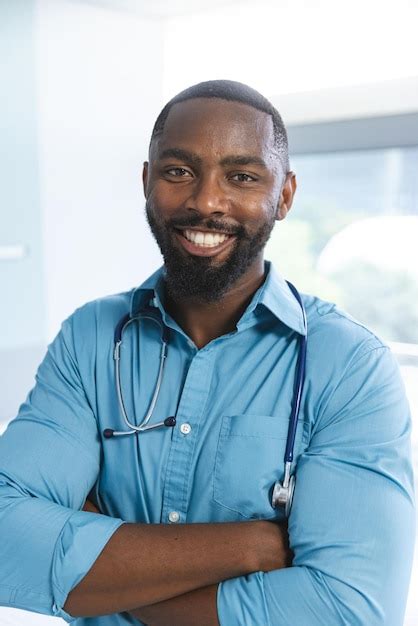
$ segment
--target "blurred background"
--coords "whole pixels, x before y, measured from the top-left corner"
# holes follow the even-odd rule
[[[336,302],[390,344],[400,364],[413,415],[413,449],[416,477],[418,473],[418,37],[418,1],[298,0],[259,1],[189,0],[0,0],[0,433],[14,416],[32,384],[36,368],[62,320],[85,301],[136,286],[161,264],[161,257],[146,224],[140,178],[153,122],[165,102],[183,88],[203,80],[222,78],[244,81],[265,94],[280,111],[288,128],[292,168],[298,175],[298,193],[288,219],[276,225],[265,252],[280,272],[302,290]],[[65,624],[60,620],[0,607],[0,626]],[[418,555],[410,588],[405,626],[418,624]]]

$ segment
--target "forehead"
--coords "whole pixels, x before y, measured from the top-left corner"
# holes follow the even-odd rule
[[[273,122],[270,115],[243,103],[226,101],[216,98],[209,99],[199,98],[174,104],[171,109],[166,120],[163,131],[156,141],[157,154],[166,148],[179,147],[189,150],[197,154],[219,156],[228,154],[257,155],[267,161],[276,157],[274,142]]]

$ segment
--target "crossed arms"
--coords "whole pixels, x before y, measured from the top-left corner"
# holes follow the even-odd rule
[[[376,626],[398,626],[402,624],[412,560],[415,524],[410,438],[411,421],[399,372],[387,348],[372,337],[355,349],[347,343],[344,369],[338,376],[326,371],[327,360],[314,376],[326,379],[315,398],[308,397],[306,411],[315,414],[308,448],[301,453],[297,465],[297,484],[289,526],[290,544],[294,554],[291,568],[284,565],[279,527],[269,522],[174,525],[139,525],[81,510],[99,474],[101,449],[96,420],[81,383],[74,346],[74,328],[69,322],[52,346],[37,375],[37,384],[0,441],[0,536],[7,540],[0,542],[0,605],[13,606],[52,615],[80,615],[132,611],[149,626],[203,624],[216,625],[216,607],[220,625],[239,626],[246,624],[297,624],[301,626],[320,626],[325,623]],[[313,333],[310,343],[314,354],[322,335]],[[86,359],[93,358],[88,346]]]
[[[88,573],[70,593],[64,608],[72,616],[94,616],[129,610],[136,617],[150,626],[218,626],[216,603],[217,585],[220,581],[260,570],[267,571],[290,566],[292,556],[288,544],[286,523],[253,522],[212,524],[162,525],[124,524],[114,534]],[[93,504],[87,500],[84,511],[99,512]]]

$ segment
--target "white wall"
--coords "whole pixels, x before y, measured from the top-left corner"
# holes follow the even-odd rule
[[[147,146],[152,125],[162,105],[162,27],[160,21],[90,5],[59,0],[38,0],[37,33],[37,54],[41,200],[43,227],[48,339],[55,334],[62,320],[83,302],[100,296],[130,288],[139,283],[160,264],[159,252],[150,235],[144,216],[144,204],[140,179],[142,163],[147,153]]]
[[[16,2],[0,2],[0,300],[0,372],[1,368],[1,351],[36,344],[45,336],[44,318],[45,308],[43,288],[39,184],[38,149],[35,62],[34,56],[35,44],[34,22],[35,18],[35,0],[16,0]]]
[[[13,2],[0,2],[0,245],[0,433],[2,422],[12,417],[32,384],[35,368],[42,355],[41,343],[45,340],[46,332],[45,313],[46,309],[42,255],[41,213],[39,184],[37,86],[36,81],[35,42],[35,0],[17,0]]]
[[[48,343],[56,333],[62,320],[85,301],[137,285],[162,262],[160,254],[150,235],[144,216],[140,172],[153,122],[162,106],[162,22],[158,20],[67,0],[14,0],[0,3],[0,37],[2,90],[7,97],[0,98],[0,291],[3,297],[0,311],[0,422],[11,419],[33,384],[33,376]],[[1,260],[4,250],[21,243],[25,254],[22,258]]]

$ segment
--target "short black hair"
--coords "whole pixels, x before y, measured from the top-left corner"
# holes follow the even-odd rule
[[[236,81],[226,80],[213,80],[199,83],[184,90],[172,98],[164,107],[160,113],[154,125],[151,137],[151,143],[156,136],[163,132],[166,120],[173,105],[187,100],[199,98],[217,98],[230,101],[243,103],[268,114],[272,117],[274,134],[275,146],[285,174],[289,171],[288,141],[286,129],[279,113],[269,100],[257,91],[245,84]]]

